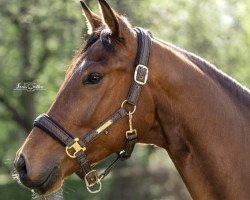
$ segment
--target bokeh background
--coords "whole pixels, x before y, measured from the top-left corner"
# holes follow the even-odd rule
[[[66,69],[75,52],[80,45],[86,32],[86,24],[81,12],[78,0],[0,0],[0,199],[7,200],[25,200],[33,198],[31,192],[18,184],[12,179],[11,174],[15,153],[31,129],[33,120],[37,114],[46,112],[55,97],[57,91],[63,80]],[[173,1],[155,0],[108,0],[111,6],[127,17],[133,26],[139,26],[149,29],[155,37],[161,38],[187,50],[195,53],[211,62],[249,88],[250,84],[250,55],[249,51],[250,43],[250,0],[177,0]],[[191,199],[186,189],[172,163],[165,151],[151,146],[138,146],[130,160],[117,167],[113,172],[103,183],[103,190],[99,194],[89,195],[84,185],[74,176],[67,179],[61,191],[46,199],[65,199],[120,200],[182,200]],[[43,86],[46,90],[31,92],[14,90],[17,84],[26,82],[36,83]],[[98,12],[97,0],[86,0],[86,2],[94,11]],[[108,162],[105,162],[98,167],[100,171]]]

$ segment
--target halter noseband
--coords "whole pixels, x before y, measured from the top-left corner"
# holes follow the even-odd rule
[[[130,87],[128,95],[126,99],[122,103],[120,108],[95,128],[83,136],[79,138],[75,138],[56,122],[52,118],[45,114],[38,116],[34,121],[34,126],[39,128],[48,134],[64,146],[66,146],[66,152],[69,157],[73,158],[77,158],[78,162],[81,167],[80,171],[76,172],[81,179],[85,181],[88,191],[92,193],[98,193],[101,189],[101,180],[106,176],[107,176],[116,163],[119,161],[125,160],[130,157],[133,151],[135,145],[137,141],[137,134],[136,129],[133,129],[132,124],[132,116],[136,109],[136,104],[140,94],[142,86],[147,83],[148,73],[148,63],[150,54],[151,44],[151,38],[148,32],[140,28],[133,29],[136,31],[138,39],[138,46],[135,64],[136,68],[134,74],[134,79]],[[129,116],[129,129],[126,133],[126,145],[124,150],[117,153],[117,158],[109,165],[105,171],[98,176],[97,171],[93,170],[86,156],[85,151],[88,145],[102,134],[107,134],[109,128],[126,116]],[[133,106],[133,110],[129,111],[124,108],[125,103],[126,104]]]

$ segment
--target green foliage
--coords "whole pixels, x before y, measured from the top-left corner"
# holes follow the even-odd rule
[[[152,24],[149,26],[155,35],[187,50],[197,54],[211,62],[246,86],[250,87],[250,81],[249,64],[249,52],[248,52],[250,37],[250,31],[248,23],[249,9],[249,2],[221,0],[217,1],[211,0],[207,1],[193,0],[186,1],[180,0],[170,2],[168,1],[163,2],[159,1],[151,1],[151,13],[154,13]]]
[[[86,23],[81,14],[79,1],[40,1],[24,0],[20,1],[8,0],[1,0],[0,5],[0,72],[1,76],[0,85],[0,174],[9,174],[11,170],[16,151],[26,136],[32,125],[33,118],[39,113],[46,112],[53,100],[63,80],[66,69],[76,50],[80,45],[86,31]],[[249,49],[250,45],[250,1],[220,0],[210,0],[206,1],[196,0],[179,0],[173,1],[151,0],[109,0],[110,4],[122,14],[126,15],[134,26],[140,26],[151,30],[154,36],[170,42],[197,54],[211,62],[246,86],[250,87]],[[136,151],[135,159],[127,163],[120,171],[116,171],[119,177],[112,176],[105,184],[105,191],[99,196],[86,196],[87,199],[111,199],[116,197],[110,195],[112,189],[121,188],[128,183],[139,186],[135,179],[142,179],[155,187],[142,188],[147,197],[138,194],[138,199],[162,199],[173,195],[177,199],[187,199],[188,197],[181,186],[178,178],[170,174],[164,174],[165,179],[169,178],[174,184],[171,191],[167,190],[161,191],[162,183],[167,189],[171,185],[164,180],[158,183],[155,178],[145,179],[140,176],[129,176],[129,180],[125,179],[124,185],[119,186],[119,180],[127,174],[126,170],[133,165],[138,167],[137,172],[144,168],[143,173],[148,174],[152,164],[152,159],[161,154],[145,147]],[[30,193],[12,182],[0,182],[0,193],[4,199],[30,199]],[[65,193],[65,199],[83,199],[86,191],[82,190],[83,185],[73,178],[66,182]],[[13,90],[18,82],[35,82],[43,86],[46,90],[35,92],[17,91]],[[97,0],[86,0],[92,9],[98,13]],[[67,187],[74,188],[75,192],[67,191]],[[157,164],[162,165],[161,160],[157,160]],[[169,171],[174,168],[167,165]],[[127,189],[126,191],[135,191]]]

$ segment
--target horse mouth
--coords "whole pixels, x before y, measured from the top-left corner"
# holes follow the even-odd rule
[[[39,186],[32,188],[34,192],[40,195],[45,195],[45,194],[50,192],[54,187],[56,183],[58,180],[59,174],[60,176],[59,169],[58,167],[54,167],[53,169],[48,175],[42,182]]]

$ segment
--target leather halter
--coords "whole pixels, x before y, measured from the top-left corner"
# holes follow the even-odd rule
[[[81,179],[85,181],[87,188],[89,192],[94,193],[101,191],[101,181],[104,177],[108,175],[111,170],[117,162],[124,160],[130,157],[133,151],[135,145],[137,141],[137,134],[136,129],[132,129],[132,116],[136,109],[136,104],[140,94],[143,85],[146,84],[148,76],[148,63],[150,55],[151,43],[151,38],[148,32],[140,28],[133,29],[136,31],[138,39],[138,46],[136,58],[135,63],[136,69],[135,67],[134,78],[129,90],[128,96],[122,103],[120,108],[95,128],[86,134],[79,138],[75,138],[56,122],[52,118],[45,114],[38,116],[34,121],[34,126],[39,128],[48,134],[64,146],[66,146],[66,152],[69,157],[77,159],[81,167],[80,171],[76,172]],[[130,127],[126,134],[126,145],[124,150],[117,153],[117,157],[108,167],[103,173],[98,176],[96,170],[93,170],[86,156],[85,151],[88,145],[102,134],[107,134],[110,127],[117,123],[126,116],[129,116],[129,123]],[[133,110],[130,111],[124,108],[125,103],[126,104],[133,106]]]

